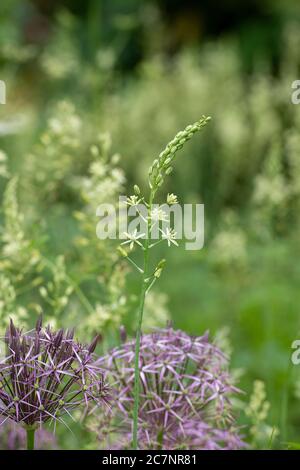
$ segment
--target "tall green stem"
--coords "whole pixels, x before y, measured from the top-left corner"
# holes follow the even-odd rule
[[[148,212],[147,235],[144,247],[144,267],[142,277],[142,281],[138,313],[136,337],[135,350],[134,392],[133,427],[133,436],[132,445],[133,449],[138,449],[138,420],[139,408],[140,386],[139,360],[141,336],[141,331],[145,301],[147,291],[151,286],[151,280],[148,273],[149,267],[149,249],[151,248],[149,244],[151,237],[151,229],[152,225],[151,216],[152,207],[155,194],[159,187],[161,187],[164,181],[164,177],[168,175],[172,172],[172,163],[175,157],[176,152],[181,149],[186,142],[198,131],[204,127],[211,118],[202,115],[200,120],[191,125],[187,126],[184,130],[179,132],[168,144],[155,160],[149,170],[149,183],[151,190],[149,199]]]
[[[153,191],[151,191],[150,195],[148,213],[147,235],[144,247],[144,264],[140,297],[140,301],[138,311],[137,325],[135,347],[135,359],[134,382],[134,398],[133,421],[133,432],[132,447],[134,450],[138,449],[138,418],[139,408],[140,386],[139,359],[140,351],[141,333],[146,293],[148,286],[149,255],[149,245],[151,234],[151,214],[154,195]]]
[[[27,437],[27,450],[34,450],[35,433],[35,429],[31,427],[29,427],[26,429]]]

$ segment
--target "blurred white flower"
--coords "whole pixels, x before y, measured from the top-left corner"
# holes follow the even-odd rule
[[[179,203],[178,202],[178,200],[176,195],[172,193],[167,195],[167,204],[171,205]]]
[[[178,246],[178,244],[176,240],[176,237],[177,233],[173,230],[175,229],[170,229],[168,226],[165,231],[161,231],[162,235],[162,238],[166,240],[168,244],[169,248],[170,247],[172,243],[173,244],[177,246]]]
[[[151,212],[151,221],[153,221],[155,223],[161,221],[165,221],[166,223],[169,219],[168,216],[165,211],[164,211],[159,207],[155,207]]]
[[[129,196],[126,201],[126,204],[131,207],[136,207],[141,201],[137,195],[131,195],[133,196]]]
[[[142,247],[142,245],[139,241],[139,239],[145,237],[145,233],[138,234],[137,229],[135,229],[132,233],[124,232],[125,237],[126,235],[127,240],[121,243],[121,245],[129,244],[130,251],[131,250],[132,250],[135,243]]]

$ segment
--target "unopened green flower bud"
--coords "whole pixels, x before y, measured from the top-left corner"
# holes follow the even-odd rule
[[[163,269],[165,265],[166,260],[164,259],[162,259],[158,264],[155,269],[154,273],[154,277],[159,278],[161,275]]]
[[[128,254],[126,250],[121,246],[118,246],[117,251],[118,249],[118,252],[122,255],[120,256],[127,257],[128,255]]]
[[[165,161],[163,165],[165,167],[166,167],[171,163],[172,159],[173,158],[168,157]]]
[[[159,185],[162,183],[163,179],[162,175],[159,175],[156,179],[156,184]]]
[[[134,187],[134,191],[136,195],[140,195],[141,192],[139,186],[135,184]]]

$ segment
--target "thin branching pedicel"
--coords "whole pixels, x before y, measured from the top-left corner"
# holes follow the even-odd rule
[[[147,221],[147,233],[142,236],[135,232],[131,234],[125,234],[128,240],[122,244],[129,244],[129,249],[132,249],[135,245],[140,247],[144,253],[143,268],[140,268],[128,255],[127,251],[120,247],[120,250],[142,275],[142,281],[138,313],[135,349],[135,370],[134,393],[133,428],[132,448],[138,449],[138,424],[139,402],[140,387],[139,378],[139,360],[141,331],[145,301],[146,295],[160,275],[164,265],[164,259],[159,263],[151,274],[149,264],[149,252],[158,242],[151,243],[151,233],[155,224],[164,220],[164,214],[163,210],[153,207],[155,195],[164,182],[164,178],[172,172],[172,164],[176,154],[192,136],[206,125],[210,118],[203,116],[200,120],[193,124],[186,127],[184,131],[179,132],[160,154],[158,158],[153,163],[149,170],[149,181],[150,193],[148,202],[141,196],[139,187],[134,186],[135,196],[131,196],[127,201],[128,205],[132,206],[137,204],[142,201],[146,204],[148,212]],[[169,228],[162,232],[162,239],[166,240],[169,246],[172,244],[177,245],[176,238],[176,233]],[[172,194],[168,195],[167,202],[172,205],[177,202],[176,196]]]
[[[74,331],[68,331],[60,330],[56,332],[52,331],[50,327],[42,328],[42,321],[40,317],[34,330],[28,333],[24,333],[16,327],[11,320],[4,339],[6,349],[4,357],[0,360],[0,417],[4,418],[1,422],[2,426],[8,419],[24,425],[27,433],[28,449],[34,449],[34,435],[36,428],[49,421],[55,423],[60,422],[64,423],[62,416],[66,414],[70,416],[72,410],[82,405],[86,406],[92,401],[96,407],[106,405],[108,401],[108,390],[102,370],[95,363],[94,351],[98,341],[97,336],[88,347],[74,341]]]

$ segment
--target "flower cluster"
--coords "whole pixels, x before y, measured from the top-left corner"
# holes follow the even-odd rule
[[[26,431],[11,420],[7,420],[2,426],[2,420],[0,418],[0,450],[21,450],[26,449]],[[39,450],[49,450],[57,448],[57,443],[54,435],[42,428],[38,428],[36,432],[36,443],[35,448]]]
[[[249,432],[251,439],[251,446],[254,448],[270,448],[272,441],[278,437],[279,431],[277,427],[271,426],[268,422],[268,416],[270,408],[270,403],[267,399],[267,395],[265,383],[260,380],[255,380],[253,384],[253,391],[250,397],[249,403],[245,409],[245,413],[250,422]]]
[[[81,405],[87,405],[92,401],[96,406],[107,405],[109,395],[103,372],[95,363],[94,351],[99,337],[95,338],[89,346],[81,345],[74,340],[74,331],[52,331],[50,327],[42,328],[42,320],[40,316],[33,331],[25,333],[15,327],[12,321],[6,332],[4,340],[6,351],[0,361],[0,415],[6,418],[2,423],[9,419],[29,427],[36,427],[48,421],[53,422],[63,422],[62,417]]]
[[[180,448],[195,449],[238,449],[244,446],[238,434],[231,410],[230,396],[238,391],[232,384],[229,374],[226,370],[227,362],[223,354],[209,342],[207,334],[201,337],[192,337],[181,331],[174,331],[171,327],[142,336],[139,361],[140,381],[140,403],[138,423],[138,441],[141,449],[176,449]],[[134,342],[129,342],[115,349],[108,355],[96,362],[103,368],[109,370],[116,390],[116,402],[111,413],[99,418],[97,422],[92,423],[92,428],[97,428],[100,440],[107,438],[107,444],[110,448],[117,447],[128,448],[131,443],[131,432],[134,380]]]

